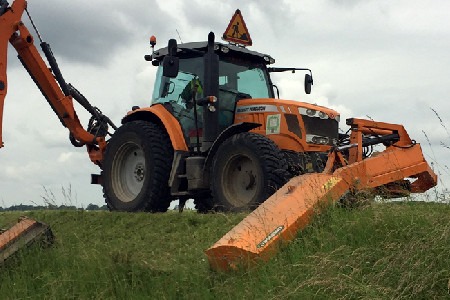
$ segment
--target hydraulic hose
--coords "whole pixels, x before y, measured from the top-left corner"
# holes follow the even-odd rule
[[[40,45],[45,55],[53,73],[64,94],[68,97],[70,95],[70,91],[68,86],[66,82],[63,77],[55,58],[53,54],[49,44],[43,41]]]
[[[0,0],[0,16],[2,16],[6,11],[9,6],[9,3],[5,0]]]
[[[362,145],[362,147],[366,147],[371,146],[382,143],[385,144],[389,144],[391,145],[398,141],[400,137],[398,133],[392,133],[394,134],[389,134],[384,136],[367,138],[363,138]],[[356,144],[346,144],[348,145],[343,145],[336,148],[337,151],[342,151],[359,146]]]

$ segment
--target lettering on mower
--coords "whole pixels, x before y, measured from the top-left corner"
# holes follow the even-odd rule
[[[271,240],[279,234],[280,234],[283,229],[284,229],[284,225],[280,225],[274,230],[263,240],[258,244],[257,245],[257,249],[262,248]]]
[[[243,113],[262,112],[278,112],[278,110],[277,106],[273,105],[249,105],[247,106],[241,106],[237,107],[236,112],[237,113]]]

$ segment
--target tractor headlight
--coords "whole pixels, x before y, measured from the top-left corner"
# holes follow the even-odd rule
[[[325,145],[329,144],[330,140],[328,137],[318,136],[311,135],[307,135],[307,142],[319,145]]]
[[[316,112],[316,110],[311,109],[307,109],[306,112],[307,115],[311,117],[315,116]]]

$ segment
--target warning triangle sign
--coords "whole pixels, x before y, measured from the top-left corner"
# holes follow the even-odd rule
[[[244,20],[241,13],[238,8],[235,13],[231,19],[229,24],[226,30],[223,35],[223,40],[239,44],[246,46],[252,46],[252,41]]]

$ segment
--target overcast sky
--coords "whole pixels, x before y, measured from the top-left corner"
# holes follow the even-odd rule
[[[299,100],[328,106],[341,112],[341,128],[346,132],[345,118],[362,117],[385,122],[403,124],[412,138],[421,143],[426,157],[441,177],[440,189],[449,187],[450,126],[450,105],[449,100],[450,82],[450,1],[405,0],[391,1],[352,0],[216,1],[202,0],[180,1],[149,1],[88,0],[70,1],[51,0],[43,1],[29,0],[29,10],[44,40],[51,44],[66,80],[78,88],[91,102],[118,124],[123,115],[134,105],[147,106],[150,102],[156,68],[144,60],[143,56],[150,53],[149,36],[156,35],[158,42],[157,47],[166,47],[168,39],[176,38],[180,44],[179,32],[182,42],[206,40],[208,32],[212,31],[221,36],[236,9],[240,8],[253,42],[252,50],[269,54],[276,59],[276,67],[305,67],[313,69],[314,85],[311,95],[304,95],[302,84],[302,74],[277,74],[274,81],[280,89],[281,98]],[[7,207],[14,204],[42,204],[53,192],[56,204],[71,204],[84,207],[91,203],[104,205],[101,187],[90,183],[90,173],[99,173],[100,169],[91,163],[84,148],[75,148],[70,144],[67,132],[16,58],[15,50],[10,46],[8,64],[8,93],[5,103],[3,126],[4,148],[0,149],[0,206]],[[84,126],[88,119],[87,114],[77,108]]]

